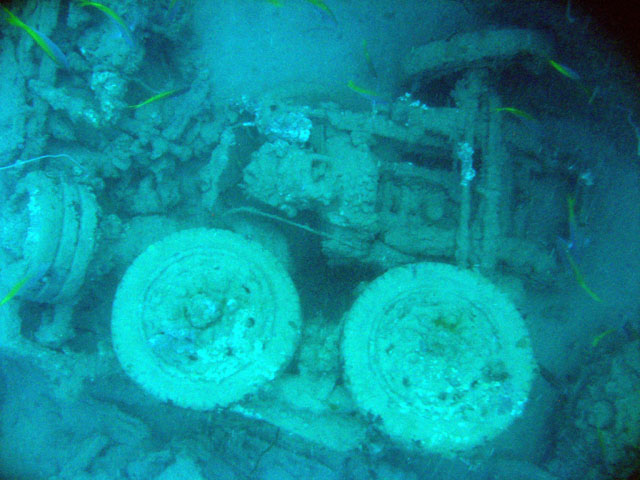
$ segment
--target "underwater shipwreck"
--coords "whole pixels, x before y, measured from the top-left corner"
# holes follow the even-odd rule
[[[0,35],[0,347],[0,474],[1,478],[250,479],[631,479],[640,461],[640,135],[636,68],[572,3],[518,4],[508,11],[497,2],[382,2],[241,0],[237,2],[16,2],[3,8]]]

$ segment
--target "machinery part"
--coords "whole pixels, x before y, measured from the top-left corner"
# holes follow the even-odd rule
[[[45,303],[69,303],[83,284],[86,271],[94,250],[98,210],[95,197],[87,186],[70,181],[63,177],[53,178],[40,171],[35,171],[26,175],[17,182],[14,192],[4,201],[1,216],[4,226],[1,237],[6,254],[0,261],[3,265],[3,288],[23,278],[27,279],[24,288],[17,294],[25,299]]]
[[[545,35],[535,30],[517,29],[501,29],[470,32],[457,34],[448,39],[435,41],[413,49],[404,59],[402,65],[403,72],[409,76],[420,74],[424,77],[437,78],[472,67],[483,67],[507,62],[515,58],[548,58],[553,55],[553,48],[551,43]]]
[[[504,430],[522,411],[530,390],[534,369],[534,363],[528,333],[518,312],[506,297],[481,276],[446,264],[417,263],[391,269],[371,283],[356,301],[346,317],[342,347],[346,377],[355,400],[363,411],[381,420],[383,429],[393,438],[409,446],[417,444],[426,450],[452,457],[484,442]]]
[[[258,244],[245,240],[242,236],[223,230],[191,229],[173,234],[147,248],[130,266],[119,285],[114,302],[112,316],[112,338],[116,353],[125,371],[145,389],[162,400],[169,400],[182,407],[205,410],[230,404],[257,390],[262,384],[273,379],[292,357],[299,337],[301,319],[298,295],[288,274],[273,256]]]

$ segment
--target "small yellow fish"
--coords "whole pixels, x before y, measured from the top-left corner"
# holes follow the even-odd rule
[[[597,346],[603,338],[612,333],[616,331],[617,330],[612,328],[605,331],[599,334],[593,338],[592,342],[592,346],[593,348],[597,347]]]
[[[554,69],[562,75],[576,82],[577,87],[586,95],[589,104],[592,104],[596,96],[598,88],[592,90],[583,84],[582,77],[576,71],[565,65],[559,63],[553,60],[549,59],[548,62]]]
[[[68,69],[69,65],[65,55],[62,52],[48,37],[37,30],[28,26],[9,10],[6,7],[2,6],[7,15],[7,22],[24,30],[36,43],[45,53],[50,58],[59,65]]]
[[[96,2],[80,0],[78,5],[81,7],[85,7],[90,6],[95,8],[101,11],[112,19],[116,24],[120,30],[124,38],[128,44],[133,45],[133,34],[128,26],[122,18],[115,12],[110,8],[100,3]]]
[[[529,120],[533,120],[534,118],[533,116],[522,110],[514,107],[501,107],[493,109],[494,112],[506,112],[516,116],[519,117]]]
[[[142,107],[158,100],[172,96],[180,92],[182,92],[186,89],[171,89],[173,90],[168,90],[155,95],[145,100],[140,103],[133,105],[129,105],[128,108],[135,109]]]
[[[27,276],[18,281],[14,285],[0,302],[0,307],[6,303],[12,299],[21,289],[30,278],[31,277]]]
[[[562,75],[572,80],[576,81],[581,80],[581,76],[576,72],[568,66],[561,64],[551,59],[547,60],[551,66]]]

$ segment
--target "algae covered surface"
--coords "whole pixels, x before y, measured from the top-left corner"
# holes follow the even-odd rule
[[[62,2],[52,0],[5,3],[0,15],[0,478],[407,479],[609,479],[630,477],[638,467],[640,438],[640,249],[640,118],[637,58],[605,29],[598,15],[571,2],[292,0]]]

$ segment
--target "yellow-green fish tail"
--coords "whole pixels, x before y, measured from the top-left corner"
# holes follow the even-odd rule
[[[370,97],[376,97],[378,96],[377,92],[373,90],[367,89],[356,84],[353,80],[349,80],[347,84],[347,87],[353,91],[359,94]]]
[[[568,219],[568,223],[569,221],[570,226],[574,226],[576,221],[575,218],[575,205],[576,201],[575,197],[568,195],[567,194]]]
[[[616,331],[617,330],[612,328],[605,331],[599,334],[593,338],[592,342],[592,346],[593,348],[597,347],[597,346],[603,338]]]
[[[367,43],[366,39],[362,39],[362,46],[364,55],[368,70],[372,77],[377,78],[378,74],[369,52]]]
[[[0,307],[6,303],[12,299],[22,288],[29,279],[31,277],[27,276],[18,281],[14,285],[0,302]]]
[[[327,6],[323,0],[307,0],[307,1],[327,14],[333,21],[337,23],[337,20],[331,9]]]
[[[509,113],[515,116],[529,120],[534,120],[534,117],[528,113],[520,109],[513,107],[501,107],[493,109],[493,111],[498,112],[504,112]]]
[[[587,285],[584,277],[572,255],[567,251],[567,257],[577,282],[582,289],[596,302],[602,302],[602,299]]]
[[[570,247],[567,247],[565,252],[568,260],[577,282],[584,291],[595,301],[602,302],[602,299],[588,286],[584,277],[578,265],[571,254],[569,250]],[[571,239],[573,239],[576,233],[577,228],[575,210],[576,198],[567,194],[568,221]]]
[[[605,435],[603,431],[600,427],[601,426],[597,425],[596,428],[597,437],[603,458],[607,458],[607,449]]]

